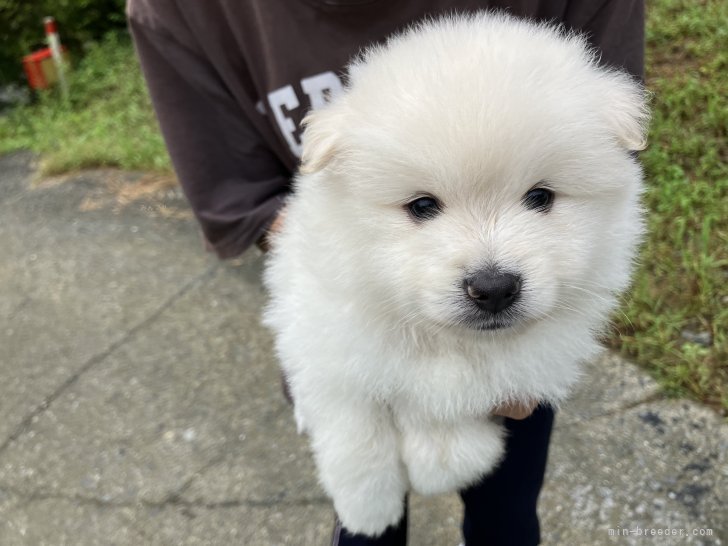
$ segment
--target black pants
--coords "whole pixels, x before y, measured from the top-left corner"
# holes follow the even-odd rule
[[[549,442],[554,416],[552,408],[538,407],[530,417],[520,421],[505,419],[505,425],[508,431],[505,458],[497,469],[478,483],[459,493],[464,503],[463,537],[466,546],[530,546],[540,543],[540,531],[536,508],[537,500],[543,481]],[[350,534],[339,525],[334,533],[333,546],[405,546],[407,534],[407,512],[397,526],[388,528],[383,535],[376,538]]]

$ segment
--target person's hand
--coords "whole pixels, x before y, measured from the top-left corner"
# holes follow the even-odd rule
[[[538,405],[538,401],[526,402],[528,403],[520,402],[513,402],[502,404],[496,407],[492,413],[492,415],[504,417],[517,420],[522,420],[530,416]]]
[[[282,228],[285,217],[285,207],[280,209],[277,215],[262,238],[257,242],[260,249],[266,252],[271,248],[273,241]]]
[[[274,235],[278,233],[282,228],[283,223],[285,216],[286,211],[285,207],[278,211],[278,213],[268,230],[268,233]]]

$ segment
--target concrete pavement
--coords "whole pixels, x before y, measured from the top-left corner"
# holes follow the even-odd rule
[[[197,229],[178,190],[137,173],[94,172],[32,185],[33,157],[22,152],[0,158],[0,545],[325,545],[329,539],[334,513],[316,482],[305,439],[296,435],[291,413],[281,395],[270,335],[260,326],[259,312],[265,298],[260,283],[261,257],[253,252],[239,260],[222,263],[203,252]],[[728,427],[714,412],[691,401],[663,399],[656,385],[642,371],[612,354],[592,364],[580,390],[558,416],[541,505],[544,545],[651,544],[728,544]],[[410,544],[416,546],[458,545],[460,503],[455,495],[411,501]],[[689,537],[637,536],[637,528],[671,528]],[[694,529],[710,529],[711,536],[692,535]]]

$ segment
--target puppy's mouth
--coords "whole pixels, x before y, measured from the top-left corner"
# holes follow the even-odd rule
[[[445,321],[439,320],[433,321],[441,327],[445,327],[456,330],[467,330],[474,333],[481,332],[491,332],[495,335],[505,334],[530,322],[530,317],[520,309],[511,309],[497,313],[491,313],[477,309],[473,309],[468,305],[464,305],[461,303],[457,305],[458,310]]]
[[[461,325],[472,330],[485,331],[491,331],[506,330],[513,327],[522,321],[524,317],[517,307],[512,307],[502,311],[494,313],[470,306],[466,304],[461,320]]]
[[[488,331],[503,330],[511,327],[513,323],[499,322],[492,323],[486,323],[474,324],[473,328],[477,330]]]

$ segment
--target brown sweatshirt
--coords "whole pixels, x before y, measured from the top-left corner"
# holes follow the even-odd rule
[[[301,154],[300,123],[308,108],[315,108],[341,89],[345,64],[363,47],[383,39],[424,16],[499,7],[519,16],[560,22],[585,33],[602,54],[602,62],[625,69],[640,79],[643,73],[644,0],[166,0],[129,0],[127,8],[129,23],[158,119],[175,169],[209,244],[223,258],[236,256],[261,237],[281,206]]]

